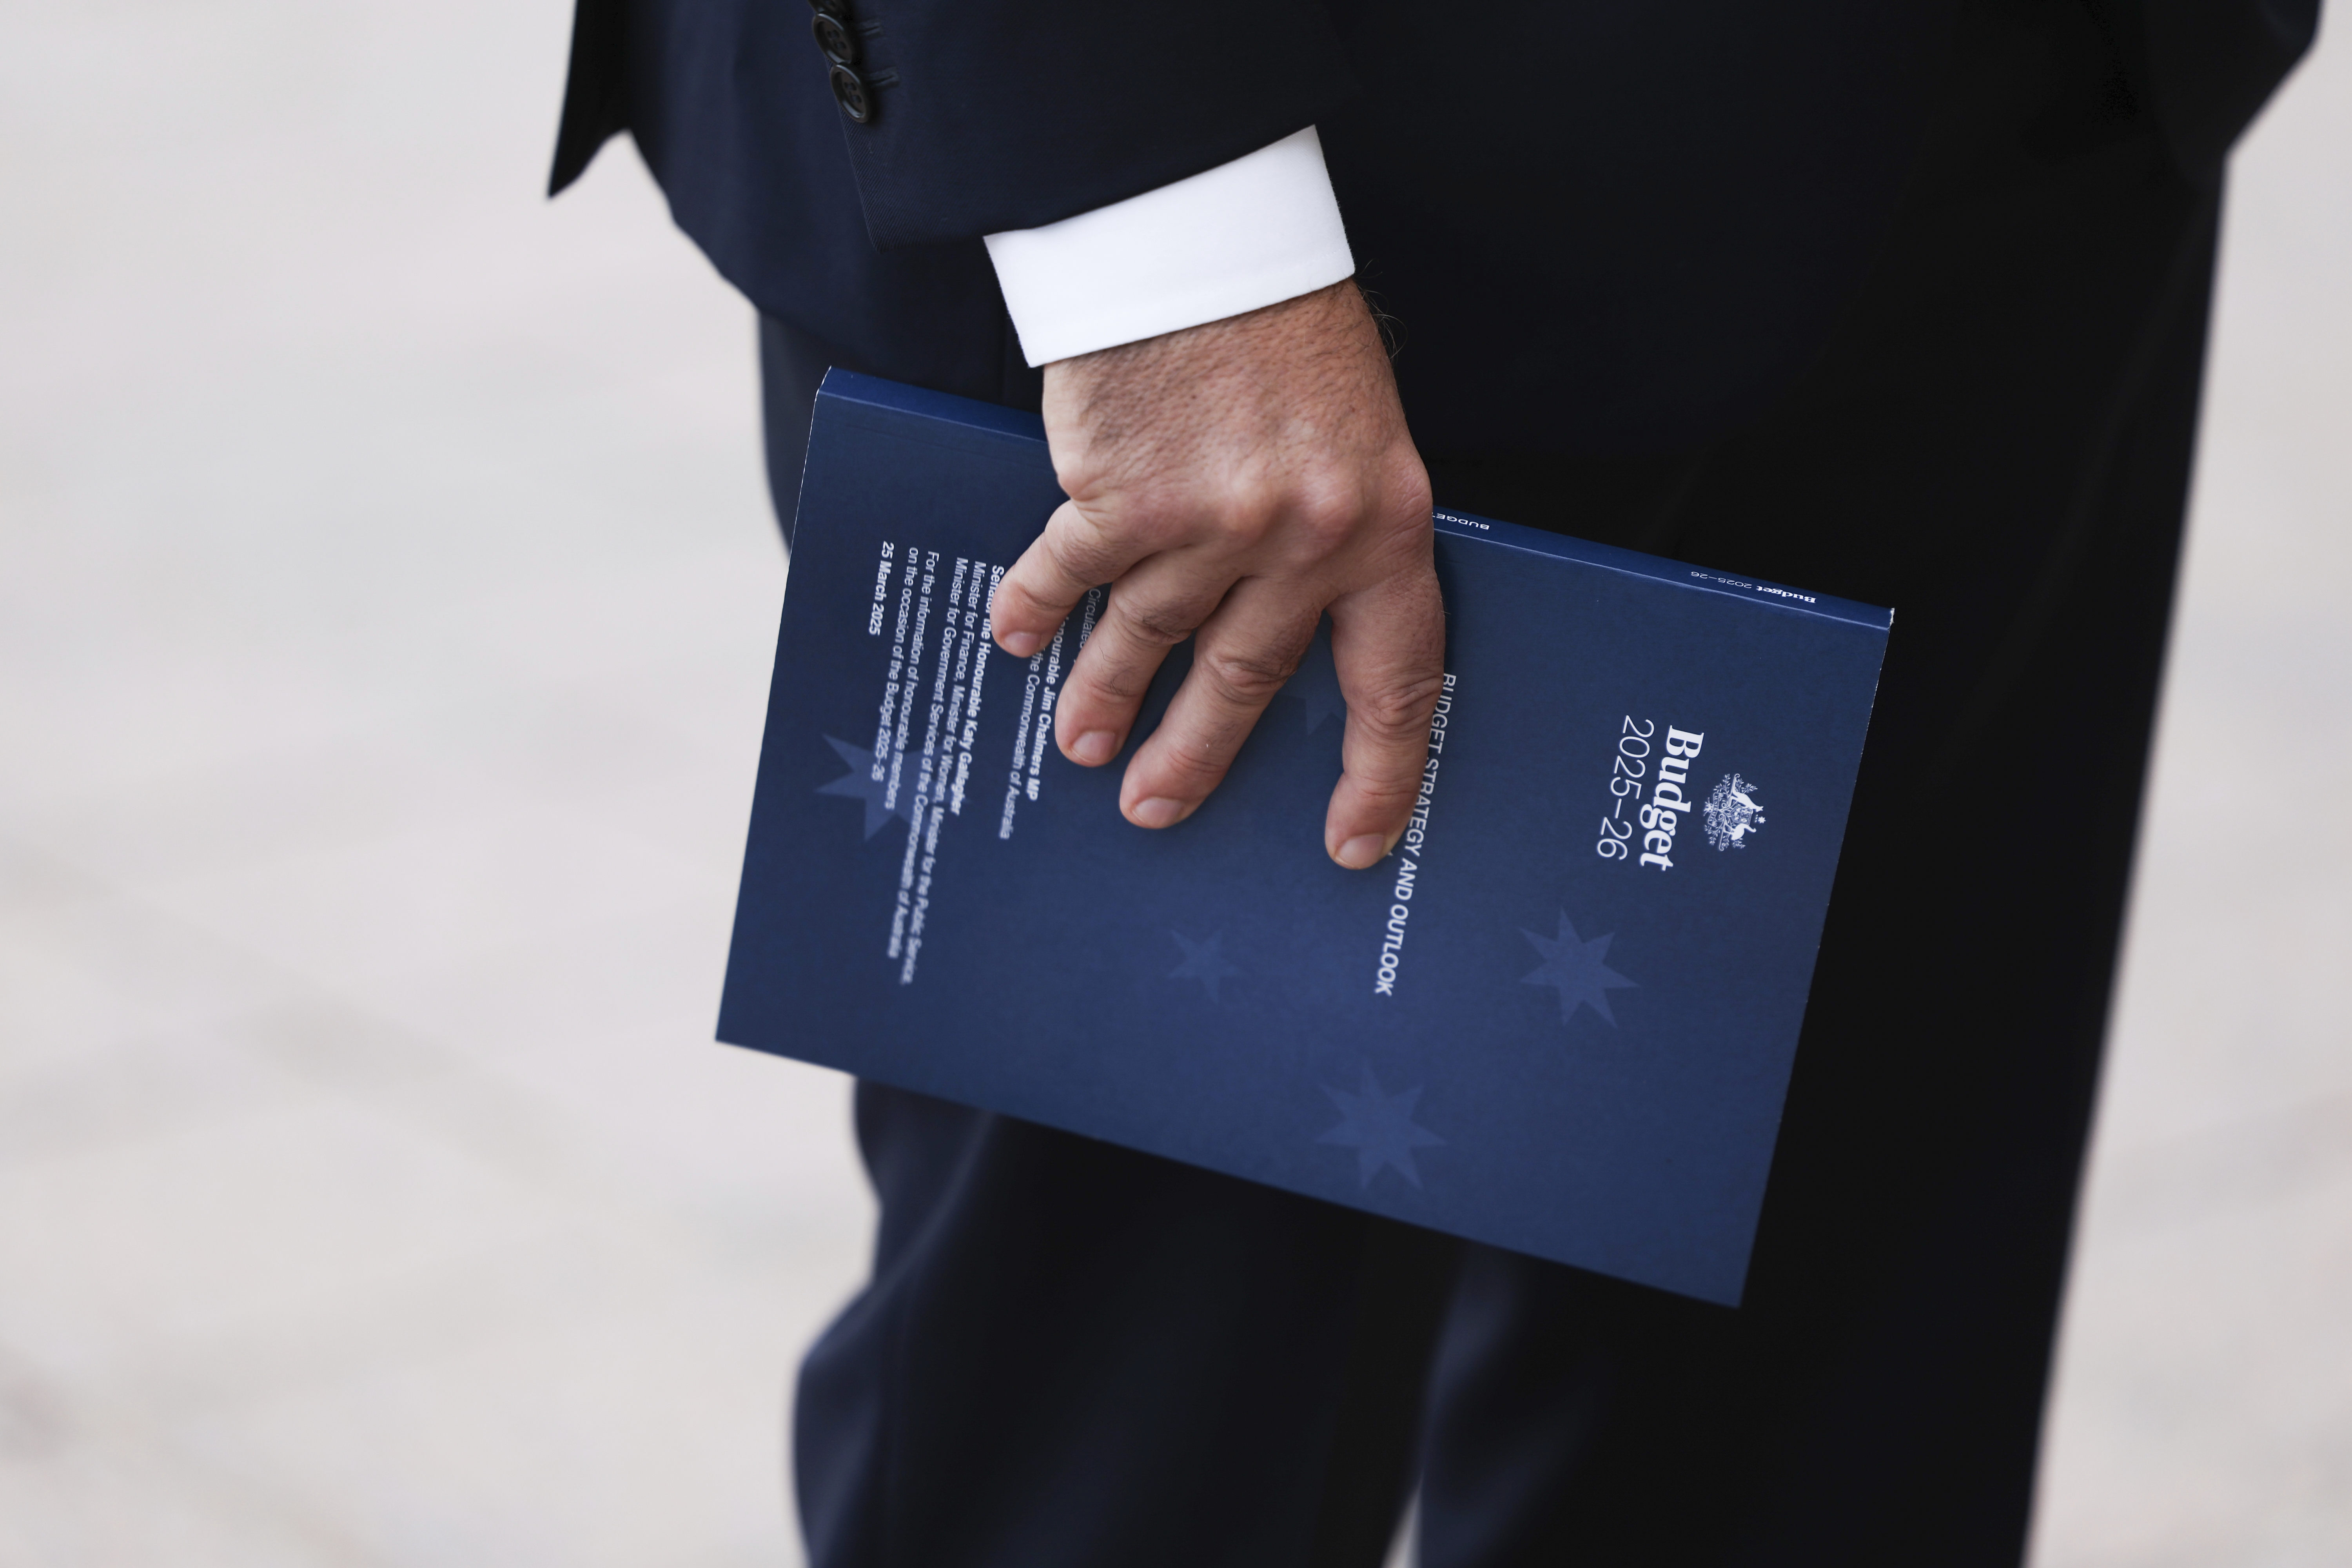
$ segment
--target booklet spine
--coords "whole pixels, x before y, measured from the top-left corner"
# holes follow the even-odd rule
[[[1453,539],[1551,558],[1601,570],[1618,572],[1691,591],[1702,592],[1885,633],[1891,627],[1893,611],[1780,584],[1441,508],[1433,515],[1438,532]]]

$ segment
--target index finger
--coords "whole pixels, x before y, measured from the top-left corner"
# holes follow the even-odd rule
[[[997,585],[991,615],[991,635],[1008,655],[1029,658],[1049,638],[1089,589],[1115,580],[1154,550],[1147,541],[1120,536],[1071,501],[1064,501],[1048,519],[1045,531],[1027,549]]]

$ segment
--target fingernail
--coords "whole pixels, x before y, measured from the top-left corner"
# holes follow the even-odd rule
[[[1000,645],[1008,653],[1016,658],[1027,658],[1033,656],[1041,645],[1043,639],[1036,634],[1017,631],[1005,634],[1000,640]]]
[[[1130,819],[1139,826],[1149,828],[1164,828],[1182,820],[1193,809],[1188,804],[1165,797],[1152,797],[1139,802],[1128,812]]]
[[[1097,766],[1110,760],[1118,750],[1118,738],[1116,732],[1106,730],[1095,730],[1082,734],[1070,750],[1074,760],[1087,766]]]
[[[1352,837],[1341,846],[1334,858],[1344,868],[1351,869],[1365,869],[1376,864],[1388,852],[1382,837],[1375,833]]]

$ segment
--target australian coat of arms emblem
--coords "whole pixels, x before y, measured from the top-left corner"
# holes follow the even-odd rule
[[[1747,837],[1765,823],[1762,807],[1754,797],[1757,787],[1735,772],[1722,778],[1712,789],[1703,807],[1706,839],[1715,848],[1744,847]]]

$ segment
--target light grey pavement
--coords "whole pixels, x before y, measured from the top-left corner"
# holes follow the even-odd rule
[[[537,199],[564,54],[567,0],[331,6],[281,0],[0,0],[0,1568],[682,1567],[793,1563],[782,1400],[798,1351],[855,1284],[869,1217],[835,1078],[709,1044],[782,569],[759,472],[750,314],[677,235],[625,147],[559,205]],[[2339,606],[2352,552],[2352,57],[2323,53],[2261,130],[2240,167],[2190,574],[2047,1472],[2040,1568],[2352,1563],[2352,1014],[2341,953],[2352,942],[2352,816],[2335,801],[2352,758],[2352,625]],[[2100,806],[2066,792],[2064,716],[2018,742],[2018,786],[2046,796],[2055,834]]]
[[[2233,174],[2191,533],[2126,960],[2065,1330],[2038,1532],[2040,1568],[2336,1568],[2352,1563],[2352,812],[2336,784],[2352,765],[2352,63],[2337,26],[2242,147]],[[2046,733],[2018,737],[2018,784],[2047,799],[2053,834],[2100,807],[2067,791],[2065,716],[2053,714]]]

